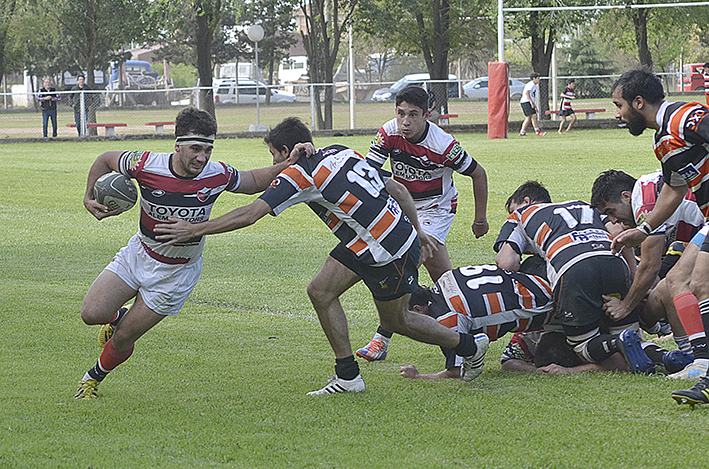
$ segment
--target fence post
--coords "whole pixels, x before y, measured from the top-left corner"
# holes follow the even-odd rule
[[[311,115],[311,129],[314,130],[316,129],[316,119],[315,100],[314,96],[315,90],[314,84],[310,83],[310,93]]]

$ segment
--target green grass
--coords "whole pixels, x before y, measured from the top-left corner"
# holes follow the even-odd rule
[[[309,398],[304,394],[321,386],[333,371],[334,359],[304,290],[337,240],[307,208],[299,206],[240,231],[211,237],[206,244],[204,275],[179,317],[164,320],[137,343],[134,355],[102,383],[98,400],[81,402],[71,399],[77,382],[98,357],[97,328],[84,326],[78,314],[84,294],[93,280],[137,228],[137,210],[98,223],[81,205],[87,170],[97,155],[108,149],[147,149],[170,151],[170,141],[54,142],[3,145],[1,154],[0,259],[0,468],[226,468],[283,467],[662,468],[687,467],[699,458],[697,443],[708,435],[706,410],[676,406],[669,392],[688,385],[661,378],[614,373],[548,377],[500,372],[498,358],[507,341],[492,343],[483,375],[471,383],[411,381],[399,377],[399,365],[414,364],[423,372],[438,372],[444,364],[439,349],[396,336],[386,362],[361,365],[368,389],[362,394]],[[624,131],[579,131],[570,135],[487,140],[484,135],[460,134],[458,138],[489,173],[491,233],[476,241],[470,231],[472,198],[470,180],[457,177],[461,207],[448,239],[454,266],[493,261],[492,242],[505,217],[504,200],[523,181],[536,178],[546,184],[555,200],[589,197],[592,182],[600,171],[616,167],[638,175],[657,169],[649,135],[634,139]],[[367,343],[378,324],[370,295],[361,283],[343,296],[354,347]],[[267,165],[272,160],[261,140],[219,140],[213,157],[243,169]],[[254,197],[224,195],[216,205],[215,216],[249,202]],[[371,137],[317,139],[317,146],[337,141],[365,153]]]

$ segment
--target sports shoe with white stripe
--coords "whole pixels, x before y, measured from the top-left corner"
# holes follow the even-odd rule
[[[694,362],[688,365],[682,370],[672,374],[667,375],[666,378],[670,379],[674,379],[697,380],[706,375],[709,367],[707,365],[704,360],[695,360]]]
[[[469,357],[463,357],[463,361],[461,369],[461,379],[468,382],[476,378],[482,373],[484,364],[484,358],[487,352],[489,345],[489,337],[483,333],[479,333],[474,336],[474,339],[477,346],[477,352],[473,355]]]
[[[329,380],[325,387],[319,390],[306,393],[310,396],[350,392],[361,392],[365,390],[365,384],[361,374],[358,374],[353,380],[345,380],[333,375],[329,375]]]
[[[364,347],[357,350],[356,355],[367,360],[371,362],[376,361],[381,361],[386,359],[387,353],[387,346],[382,339],[372,339],[368,345]]]

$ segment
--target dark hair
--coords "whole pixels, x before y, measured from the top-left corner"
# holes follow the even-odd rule
[[[532,72],[530,75],[530,79],[540,78],[540,74],[535,72]]]
[[[430,97],[427,91],[417,85],[408,86],[398,92],[395,98],[395,105],[399,106],[403,101],[411,105],[422,109],[423,113],[428,112],[429,97]]]
[[[609,203],[618,203],[621,199],[621,193],[624,191],[632,192],[636,179],[622,171],[614,170],[608,170],[600,174],[594,182],[592,187],[591,202],[591,207],[596,208]]]
[[[705,62],[702,68],[707,69],[709,69],[709,62],[706,63]]]
[[[264,138],[264,143],[272,145],[277,151],[282,151],[284,146],[288,148],[288,151],[292,150],[297,143],[303,143],[312,142],[312,136],[310,131],[304,123],[298,117],[287,117],[280,123],[271,129]]]
[[[573,79],[567,79],[566,84],[568,85],[572,83],[575,83],[575,80]]]
[[[616,88],[620,88],[622,98],[630,104],[637,96],[641,96],[646,101],[651,104],[659,104],[665,97],[665,95],[662,84],[658,76],[648,70],[642,69],[634,69],[624,73],[613,85],[611,90],[611,94],[615,93]]]
[[[205,111],[197,109],[196,107],[190,106],[181,110],[178,114],[175,120],[175,136],[183,136],[192,133],[199,135],[207,136],[216,135],[217,131],[217,124],[212,115]]]
[[[564,333],[552,331],[543,333],[537,345],[534,357],[534,365],[539,368],[554,363],[564,367],[572,367],[582,365],[583,362],[567,343]]]
[[[514,193],[510,196],[506,202],[505,207],[508,211],[512,202],[519,204],[523,202],[525,197],[528,197],[532,203],[551,203],[551,198],[547,189],[538,181],[527,181],[517,188]]]
[[[413,292],[411,294],[408,304],[408,309],[412,311],[414,306],[428,306],[432,300],[433,294],[429,287],[419,285],[417,289]]]

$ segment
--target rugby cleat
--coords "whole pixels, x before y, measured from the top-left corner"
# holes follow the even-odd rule
[[[338,393],[355,392],[361,392],[365,390],[365,384],[361,374],[358,374],[354,379],[350,380],[341,379],[334,375],[330,375],[328,383],[321,389],[307,393],[308,396],[322,395]]]
[[[539,136],[545,136],[546,134],[547,133],[539,129],[536,129],[535,132],[536,135]]]
[[[377,361],[381,361],[385,359],[387,355],[387,345],[380,339],[372,339],[368,345],[364,347],[357,350],[356,355],[367,360],[371,362]]]
[[[85,381],[80,382],[76,393],[73,399],[92,399],[97,398],[97,388],[100,383],[94,379],[88,379]]]
[[[618,334],[617,343],[619,350],[624,357],[630,372],[641,374],[651,374],[655,373],[655,367],[653,362],[647,355],[642,348],[642,342],[637,332],[631,329],[625,329]]]
[[[701,362],[695,361],[695,362],[688,364],[685,368],[680,371],[667,375],[665,378],[672,379],[698,380],[703,376],[707,374],[708,369],[707,365]]]
[[[678,350],[674,350],[672,351],[664,352],[662,356],[662,361],[665,368],[668,373],[674,373],[682,371],[686,367],[694,362],[694,355]]]
[[[463,357],[463,360],[461,370],[461,379],[468,382],[476,378],[482,373],[484,364],[484,359],[489,346],[489,337],[483,333],[479,333],[474,336],[474,339],[477,346],[477,352],[473,355],[469,357]]]
[[[709,403],[709,378],[703,377],[696,384],[689,389],[676,391],[672,392],[671,396],[679,405],[684,404],[689,404],[693,409],[695,405],[705,404]]]

